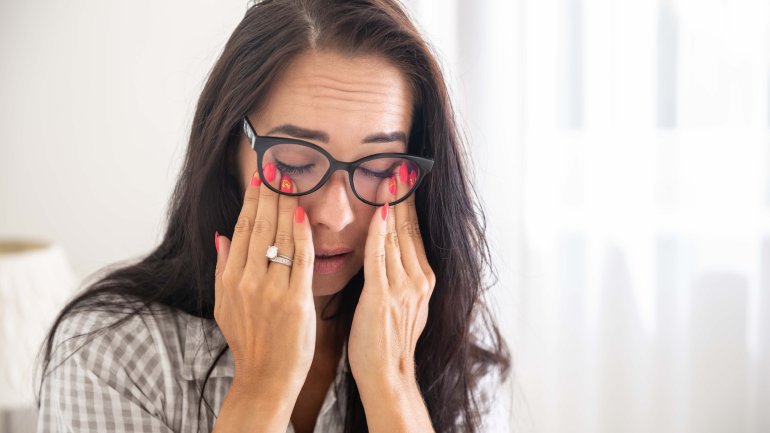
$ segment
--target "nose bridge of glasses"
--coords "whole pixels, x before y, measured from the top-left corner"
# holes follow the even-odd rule
[[[343,184],[347,183],[348,187],[352,189],[352,185],[350,183],[350,175],[348,171],[348,167],[344,163],[341,165],[336,165],[334,164],[330,167],[328,177],[324,183],[323,181],[324,186],[333,180],[334,176],[341,177]],[[338,174],[341,170],[343,172]]]
[[[330,181],[339,171],[343,171],[344,173],[342,176],[349,179],[352,174],[354,164],[351,162],[340,161],[333,158],[329,158],[329,171],[328,178],[326,182]]]

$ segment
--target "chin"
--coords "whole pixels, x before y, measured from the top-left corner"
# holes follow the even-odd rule
[[[356,269],[362,270],[363,259],[354,254],[348,254],[346,258],[336,260],[333,258],[325,263],[321,263],[317,256],[314,266],[312,281],[312,286],[313,296],[317,297],[334,295],[344,289],[346,286],[357,273]]]
[[[313,286],[312,290],[315,297],[322,296],[328,296],[333,295],[344,289],[349,279],[342,278],[342,275],[318,275],[314,274],[313,279]]]
[[[338,272],[323,274],[314,272],[312,280],[312,286],[313,296],[317,297],[324,296],[331,296],[343,290],[353,279],[358,278],[363,282],[363,263],[357,266],[347,267]]]

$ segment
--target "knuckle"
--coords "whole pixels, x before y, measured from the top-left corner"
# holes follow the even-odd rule
[[[250,290],[251,284],[250,284],[245,280],[241,280],[236,286],[238,291],[244,292]]]
[[[410,212],[415,211],[416,213],[416,203],[413,197],[412,198],[412,199],[407,200],[404,202],[406,205],[408,211]]]
[[[419,225],[410,221],[402,223],[400,228],[402,233],[413,238],[420,238],[421,236]]]
[[[260,234],[265,234],[269,233],[273,230],[273,226],[270,220],[264,219],[255,219],[254,224],[253,232]]]
[[[283,245],[281,246],[291,245],[293,241],[292,235],[286,232],[278,232],[275,237],[275,241],[276,245]]]
[[[260,293],[260,302],[266,307],[266,311],[270,311],[279,314],[285,314],[286,310],[285,311],[286,306],[284,302],[282,302],[282,298],[279,294],[279,290],[272,290],[273,285],[266,285],[264,290]]]
[[[426,277],[420,277],[417,282],[417,288],[419,293],[423,295],[429,293],[430,291],[430,286],[429,279]]]
[[[261,199],[265,199],[269,200],[275,197],[276,193],[271,190],[268,188],[260,188],[259,198]]]
[[[295,266],[308,267],[312,267],[314,264],[314,254],[312,254],[308,251],[304,250],[295,252],[294,258],[293,258]]]
[[[236,277],[232,275],[232,272],[227,272],[229,271],[225,270],[222,273],[222,279],[221,277],[222,287],[219,289],[224,289],[228,287],[232,287],[237,284],[232,280]]]
[[[386,252],[383,250],[378,250],[374,253],[372,258],[375,264],[385,264],[386,262]]]
[[[304,230],[295,230],[293,233],[293,237],[295,241],[306,241],[310,240],[310,235]]]
[[[248,216],[244,215],[239,217],[234,228],[235,232],[249,232],[251,228],[251,222]]]
[[[215,283],[223,273],[225,269],[224,263],[217,263],[215,267],[215,271],[214,273],[215,279]]]
[[[430,290],[434,290],[433,289],[435,286],[436,282],[436,278],[435,274],[431,271],[430,270],[427,274],[428,285],[429,285]]]
[[[295,211],[294,210],[295,206],[291,205],[282,204],[279,208],[279,214],[280,218],[288,219],[292,219]],[[285,195],[282,199],[286,197]]]
[[[396,247],[398,247],[398,234],[395,232],[389,232],[387,236],[387,239],[389,243]]]
[[[259,201],[259,195],[257,194],[251,193],[247,193],[244,197],[244,204],[257,204]]]
[[[307,304],[305,300],[302,296],[296,295],[287,296],[286,304],[292,312],[304,312],[307,308]],[[294,290],[290,293],[296,293]]]

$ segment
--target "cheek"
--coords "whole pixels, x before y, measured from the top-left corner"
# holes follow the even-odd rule
[[[367,205],[364,203],[359,203],[361,204],[354,209],[355,217],[355,223],[356,235],[362,247],[364,245],[372,218],[377,208],[372,206]]]
[[[250,183],[252,176],[257,169],[256,156],[254,152],[249,145],[247,141],[243,140],[240,144],[237,156],[237,167],[239,171],[241,182],[241,187],[244,188]]]
[[[356,248],[356,259],[355,268],[357,269],[363,266],[365,257],[365,248],[371,219],[376,209],[377,208],[361,203],[365,206],[356,210],[356,220],[354,230],[356,231],[350,235],[354,236]]]

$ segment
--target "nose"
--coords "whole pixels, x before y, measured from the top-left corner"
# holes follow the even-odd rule
[[[318,195],[311,210],[310,220],[313,225],[320,225],[331,231],[340,232],[353,221],[354,217],[353,209],[351,207],[351,199],[356,200],[348,184],[348,177],[344,171],[338,171],[332,175],[329,179],[314,195]]]

